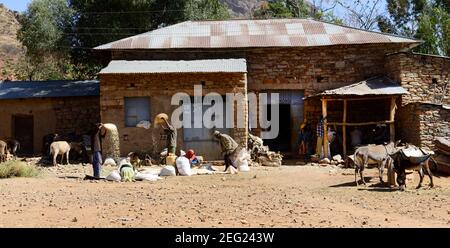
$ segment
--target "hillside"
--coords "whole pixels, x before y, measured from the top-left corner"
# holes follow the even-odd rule
[[[227,6],[230,10],[232,14],[232,17],[243,18],[248,18],[252,16],[252,11],[260,6],[266,0],[248,0],[244,1],[240,0],[220,0],[221,2]]]
[[[0,80],[5,79],[9,76],[7,75],[2,75],[2,72],[6,63],[15,63],[20,57],[23,53],[20,43],[16,38],[16,34],[20,26],[15,16],[15,14],[4,7],[0,3]]]

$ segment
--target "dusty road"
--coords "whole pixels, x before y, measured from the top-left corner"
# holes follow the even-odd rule
[[[353,184],[353,170],[327,167],[297,166],[285,166],[278,168],[256,167],[251,172],[234,175],[218,175],[183,177],[172,177],[156,182],[116,183],[83,181],[84,174],[92,171],[88,166],[73,165],[56,170],[45,169],[42,176],[30,179],[18,178],[0,180],[0,227],[250,227],[450,227],[450,177],[436,177],[435,189],[414,189],[419,176],[414,176],[414,182],[409,182],[407,191],[401,192],[378,186],[377,170],[367,170],[366,176],[373,178],[369,181],[369,186],[356,188]],[[428,185],[429,179],[425,177],[424,186]]]

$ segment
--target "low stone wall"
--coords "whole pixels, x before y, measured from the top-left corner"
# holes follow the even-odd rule
[[[446,108],[441,105],[437,105],[424,103],[410,103],[400,109],[398,113],[398,117],[399,123],[397,129],[398,138],[402,139],[402,141],[411,143],[417,146],[433,149],[434,147],[434,140],[438,137],[443,137],[450,140],[450,109]]]

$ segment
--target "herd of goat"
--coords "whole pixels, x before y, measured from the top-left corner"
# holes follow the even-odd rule
[[[66,158],[69,164],[69,156],[72,161],[77,161],[85,163],[89,162],[89,158],[87,150],[89,146],[85,136],[79,136],[72,134],[68,135],[48,134],[43,137],[42,158],[53,158],[53,165],[56,165],[56,157],[61,154],[61,164],[63,163],[63,159]],[[11,154],[15,159],[17,156],[17,152],[20,150],[21,146],[19,141],[13,139],[9,139],[5,141],[0,140],[0,163],[7,161],[7,153]]]

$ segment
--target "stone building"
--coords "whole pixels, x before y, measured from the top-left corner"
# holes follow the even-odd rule
[[[281,128],[278,138],[264,141],[274,150],[279,150],[288,154],[296,153],[298,132],[301,122],[309,122],[313,127],[321,113],[321,102],[317,100],[305,101],[304,98],[329,90],[349,85],[378,76],[390,77],[411,93],[402,97],[396,117],[397,137],[405,136],[402,110],[410,101],[429,100],[427,86],[435,84],[434,93],[443,95],[440,105],[448,104],[449,87],[441,88],[448,83],[448,58],[438,58],[410,53],[411,48],[420,45],[420,41],[392,35],[367,31],[306,19],[277,19],[270,20],[188,21],[110,43],[94,48],[109,56],[112,61],[109,67],[115,64],[129,62],[128,71],[100,74],[101,94],[101,114],[103,122],[112,122],[117,124],[123,140],[121,146],[123,153],[133,150],[150,150],[153,143],[158,143],[160,130],[147,131],[126,124],[127,112],[135,108],[143,112],[141,117],[151,119],[157,114],[165,111],[170,113],[174,106],[168,108],[169,96],[181,91],[191,94],[195,85],[202,85],[207,89],[222,94],[234,91],[249,93],[280,93],[279,107]],[[225,64],[237,59],[245,59],[247,71],[225,76],[220,70],[197,73],[178,72],[175,67],[168,71],[154,66],[151,73],[132,69],[140,64],[150,61],[155,62],[152,66],[169,61],[176,63],[186,61],[193,64],[187,66],[191,72],[199,60],[207,68],[210,63],[216,65],[220,59]],[[213,149],[211,135],[206,131],[179,129],[179,146],[184,149],[191,147]],[[364,116],[371,113],[363,106],[372,107],[375,112],[378,102],[368,101],[362,105],[361,112]],[[260,134],[262,127],[252,127],[252,132]],[[242,134],[246,132],[229,130],[230,134]],[[240,135],[239,141],[244,144],[247,140]],[[235,111],[244,111],[247,116],[248,107]],[[251,120],[258,117],[249,115],[247,119]],[[331,106],[339,113],[339,106]],[[449,134],[444,131],[444,136]],[[206,153],[203,149],[200,153]]]
[[[54,133],[63,134],[69,134],[71,133],[82,134],[86,133],[93,123],[99,122],[100,118],[99,113],[99,85],[98,81],[6,81],[0,83],[0,139],[4,140],[12,138],[17,139],[21,144],[20,153],[28,155],[41,153],[43,145],[43,137],[48,134]]]

